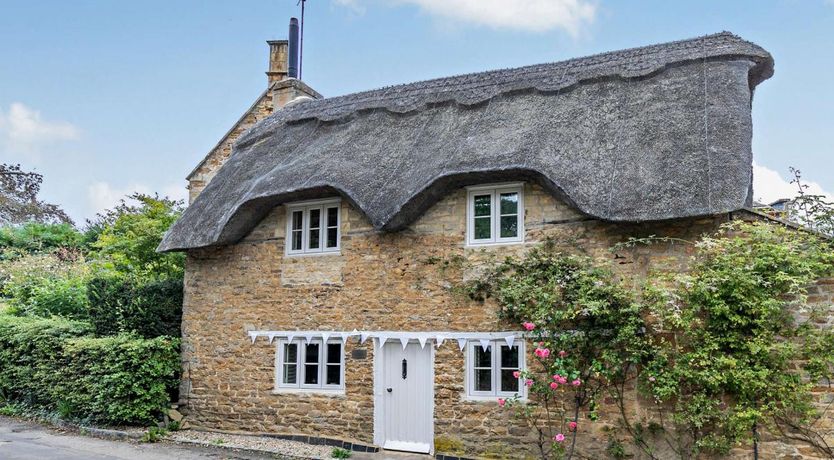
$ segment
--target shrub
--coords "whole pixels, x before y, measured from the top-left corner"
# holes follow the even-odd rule
[[[21,314],[44,316],[54,315],[77,319],[87,318],[87,296],[86,291],[87,267],[83,260],[63,260],[56,254],[26,255],[17,259],[0,263],[0,294],[8,298],[8,304],[15,311]]]
[[[142,339],[126,334],[101,338],[89,337],[93,327],[86,323],[53,318],[48,319],[5,316],[0,316],[0,388],[9,402],[19,402],[36,408],[59,412],[66,417],[82,417],[86,420],[114,424],[131,424],[152,422],[167,406],[176,387],[179,367],[178,340],[169,338]]]
[[[135,281],[117,276],[100,276],[90,280],[87,287],[90,307],[90,319],[97,335],[102,336],[122,332],[132,332],[148,338],[166,335],[176,337],[180,336],[181,309],[183,297],[182,279],[169,279],[139,284]]]
[[[36,222],[29,222],[22,225],[0,227],[0,259],[12,259],[28,254],[53,251],[60,248],[80,250],[83,245],[83,235],[71,225],[66,223],[56,224],[47,224]]]

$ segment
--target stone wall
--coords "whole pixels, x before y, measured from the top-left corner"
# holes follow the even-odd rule
[[[200,193],[216,174],[231,154],[233,145],[242,133],[246,131],[259,121],[271,114],[273,110],[273,97],[267,90],[256,101],[234,126],[208,154],[201,164],[188,176],[189,203],[193,202]]]
[[[301,97],[314,98],[322,98],[320,94],[300,80],[294,79],[272,80],[281,75],[286,78],[286,73],[274,72],[267,72],[270,76],[270,82],[269,86],[209,153],[197,167],[188,177],[189,203],[192,203],[213,178],[232,153],[234,144],[241,135],[252,127],[258,122],[269,116],[274,111]],[[272,58],[280,59],[281,55],[279,50],[277,55]]]
[[[367,443],[373,443],[373,345],[350,339],[346,352],[346,388],[345,395],[273,394],[275,347],[260,337],[253,345],[246,333],[250,330],[431,330],[496,331],[514,329],[498,322],[494,304],[474,302],[453,293],[449,288],[482,265],[511,254],[519,254],[550,237],[567,251],[582,252],[610,264],[624,279],[638,279],[653,269],[684,270],[690,253],[689,245],[672,243],[638,247],[616,256],[607,249],[631,236],[668,236],[690,239],[714,230],[731,216],[683,220],[665,223],[624,225],[590,220],[535,186],[527,184],[524,195],[526,243],[477,249],[465,247],[466,190],[460,189],[441,200],[405,231],[387,235],[374,231],[365,217],[343,200],[341,208],[341,251],[339,255],[284,256],[286,209],[278,206],[243,241],[231,247],[190,251],[187,260],[183,322],[183,354],[184,376],[181,396],[193,425],[222,430],[323,435]],[[435,436],[439,450],[470,456],[493,455],[515,458],[525,455],[533,432],[515,423],[509,411],[499,409],[496,403],[464,400],[464,355],[449,341],[437,351],[435,361]],[[592,457],[603,458],[607,440],[603,424],[596,424],[592,432],[581,432],[582,450]],[[350,356],[354,347],[366,348],[368,357],[357,361]],[[604,413],[617,410],[613,401],[605,401],[600,412]]]

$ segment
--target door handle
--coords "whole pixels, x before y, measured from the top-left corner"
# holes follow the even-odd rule
[[[388,389],[387,387],[387,392],[390,393],[392,393],[393,390],[390,386]]]

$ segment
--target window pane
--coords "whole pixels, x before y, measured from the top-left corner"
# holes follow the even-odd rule
[[[505,345],[501,346],[501,368],[519,369],[519,352],[518,346],[514,346],[511,348]]]
[[[311,249],[315,249],[319,248],[319,240],[320,230],[317,229],[313,230],[311,228],[309,235],[309,241],[308,248]]]
[[[500,212],[502,215],[511,214],[518,214],[518,193],[514,192],[512,193],[504,193],[500,194]]]
[[[338,224],[338,207],[331,207],[327,209],[327,227],[336,227]]]
[[[341,344],[336,343],[327,344],[327,363],[332,363],[339,364],[341,361]]]
[[[319,363],[319,343],[311,343],[306,345],[305,346],[305,358],[304,363]]]
[[[474,367],[486,367],[488,368],[492,366],[492,346],[485,351],[484,351],[480,344],[474,345],[475,357],[475,363]]]
[[[491,238],[491,217],[476,217],[474,220],[474,239],[487,239]]]
[[[292,241],[291,246],[292,250],[301,250],[302,248],[302,232],[303,231],[299,230],[297,231],[293,231],[292,234]]]
[[[309,226],[308,245],[308,249],[316,249],[320,248],[321,209],[309,209]]]
[[[326,368],[326,379],[325,384],[330,385],[340,385],[340,365],[328,365]]]
[[[474,216],[491,216],[491,195],[475,195],[474,198]]]
[[[338,246],[338,228],[327,228],[327,235],[326,248],[334,248]]]
[[[283,359],[284,363],[283,374],[283,383],[288,384],[293,384],[297,383],[297,371],[298,345],[294,343],[283,345]]]
[[[518,237],[518,216],[502,216],[500,219],[500,237],[505,238],[514,237]]]
[[[283,372],[283,383],[288,384],[293,384],[297,383],[297,364],[285,364]]]
[[[320,226],[320,209],[312,209],[308,212],[310,212],[310,222],[309,226],[311,229],[314,228],[319,228]]]
[[[475,382],[474,389],[476,391],[492,391],[491,382],[491,369],[475,369]]]
[[[305,367],[305,373],[304,384],[319,384],[318,377],[318,364],[306,364]]]
[[[299,210],[292,212],[292,225],[291,230],[301,230],[303,225],[303,211]]]
[[[284,363],[297,363],[297,350],[298,346],[294,343],[290,344],[284,343]]]
[[[501,375],[501,391],[506,392],[517,392],[519,388],[519,379],[515,378],[513,375],[514,370],[508,370],[502,370],[500,375]]]

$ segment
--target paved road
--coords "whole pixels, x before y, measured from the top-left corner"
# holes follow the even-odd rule
[[[71,433],[58,432],[32,423],[19,421],[0,416],[0,460],[49,460],[53,459],[68,460],[169,460],[242,459],[253,460],[273,457],[234,453],[226,450],[176,445],[167,443],[145,444],[105,440]]]

